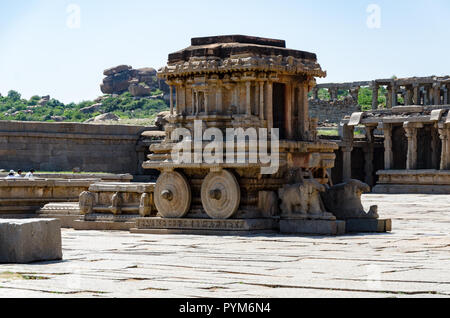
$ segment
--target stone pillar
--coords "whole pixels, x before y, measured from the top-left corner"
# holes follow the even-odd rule
[[[353,100],[357,103],[358,103],[359,96],[359,92],[360,88],[359,86],[355,87],[351,87],[349,90],[349,92]]]
[[[208,115],[209,113],[209,92],[206,90],[205,89],[204,96],[204,100],[205,114]]]
[[[219,86],[216,92],[216,112],[219,113],[223,113],[223,90],[222,86]]]
[[[328,89],[330,96],[330,100],[333,101],[338,99],[338,89],[336,88],[330,88]]]
[[[372,83],[372,110],[377,110],[378,108],[378,97],[379,87],[375,81],[373,82]]]
[[[445,85],[444,98],[444,105],[448,105],[449,103],[449,86],[447,85]]]
[[[293,88],[293,84],[288,82],[285,86],[285,97],[286,107],[285,112],[286,110],[285,117],[285,127],[287,138],[287,139],[292,140],[293,138],[293,130],[292,132],[293,124],[293,107],[292,100]]]
[[[410,87],[405,87],[405,95],[404,104],[405,106],[414,104],[413,103],[413,98],[412,89],[411,91]]]
[[[317,101],[318,99],[319,101],[319,95],[318,97],[319,89],[317,88],[313,88],[313,99]]]
[[[428,86],[425,87],[424,96],[424,105],[432,105],[432,100],[433,96],[432,91],[432,87]]]
[[[263,120],[265,119],[264,112],[264,82],[262,81],[260,82],[259,83],[259,94],[260,94],[259,98],[260,106],[259,104],[259,109],[260,119]]]
[[[187,89],[186,85],[183,85],[183,111],[183,115],[186,115],[187,113]]]
[[[306,142],[307,138],[307,134],[309,130],[309,114],[308,91],[308,83],[300,83],[298,87],[298,127],[299,137]]]
[[[432,104],[436,105],[440,105],[441,103],[441,87],[439,83],[435,83],[434,85],[433,83],[433,87],[434,99],[433,97],[434,103]]]
[[[442,148],[440,166],[440,170],[450,170],[450,146],[449,129],[444,126],[446,125],[442,124],[439,124],[439,135],[442,142]]]
[[[195,115],[196,113],[196,94],[195,90],[192,89],[192,115]]]
[[[392,99],[391,106],[394,107],[398,105],[397,98],[397,88],[394,83],[394,85],[391,86],[391,97]]]
[[[384,168],[385,170],[389,170],[393,169],[393,161],[392,140],[392,125],[390,124],[383,124],[384,140],[384,151],[385,149],[384,156],[384,163],[385,161]]]
[[[352,166],[351,155],[353,150],[354,128],[353,126],[349,126],[346,124],[344,124],[343,129],[343,137],[342,135],[343,145],[344,145],[341,149],[343,156],[343,172],[342,170],[343,181],[345,182],[349,181],[352,177]]]
[[[409,170],[416,170],[417,168],[417,132],[418,126],[412,123],[408,122],[404,123],[404,127],[408,141],[407,161],[406,165],[406,169]]]
[[[181,88],[177,85],[176,87],[175,85],[175,110],[178,116],[180,113],[180,89],[178,88]]]
[[[268,127],[269,131],[272,127],[273,129],[273,83],[269,81],[268,81],[266,85],[267,87],[266,91],[267,97],[266,96],[267,103],[267,108],[266,106],[267,113]]]
[[[174,110],[173,95],[173,86],[171,85],[169,85],[170,97],[170,115],[173,115],[174,114]]]
[[[420,97],[420,88],[418,84],[414,84],[413,87],[414,96],[413,98],[415,105],[419,105],[421,104]]]
[[[251,116],[252,112],[251,111],[251,83],[252,82],[248,81],[245,83],[246,87],[246,114],[247,116]]]
[[[344,145],[341,149],[343,156],[343,170],[342,174],[343,178],[343,182],[348,182],[351,178],[352,180],[351,161],[351,154],[353,150],[353,147],[345,146]]]
[[[365,168],[364,166],[365,174],[365,183],[372,187],[373,185],[374,187],[374,177],[373,179],[374,167],[373,163],[374,157],[374,131],[376,127],[372,126],[366,126],[366,129],[367,147],[364,148],[365,162]]]
[[[393,101],[392,94],[392,90],[389,85],[387,91],[386,104],[386,108],[392,108],[392,99]]]
[[[441,155],[438,151],[439,143],[439,137],[438,126],[437,124],[431,127],[431,148],[432,154],[431,158],[432,164],[432,168],[438,170],[440,166],[440,159]]]

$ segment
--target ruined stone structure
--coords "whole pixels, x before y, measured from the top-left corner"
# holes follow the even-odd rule
[[[317,62],[315,54],[287,49],[284,41],[244,36],[219,36],[193,39],[190,47],[169,55],[169,65],[159,71],[158,76],[167,82],[171,91],[169,123],[165,127],[167,135],[163,142],[152,146],[148,161],[143,164],[144,168],[160,170],[161,174],[155,185],[154,200],[159,218],[138,218],[136,232],[152,233],[171,232],[180,230],[223,231],[273,230],[279,228],[286,232],[317,234],[338,234],[345,230],[345,221],[337,221],[335,216],[325,210],[320,193],[328,190],[324,185],[329,182],[328,170],[333,168],[337,144],[317,138],[317,120],[309,118],[308,93],[315,85],[315,77],[322,77],[326,74]],[[199,133],[203,136],[204,129],[211,127],[216,128],[225,136],[225,128],[278,128],[280,140],[280,169],[273,175],[264,175],[259,171],[264,165],[246,159],[245,163],[230,163],[225,160],[213,163],[189,163],[174,161],[171,155],[179,140],[171,140],[171,132],[178,128],[184,128],[192,135]],[[193,153],[197,145],[186,139],[189,150]],[[196,120],[201,120],[204,126],[196,133]],[[281,220],[278,226],[276,212],[281,208]],[[250,156],[254,150],[249,149],[244,152]],[[278,194],[283,204],[278,207]],[[204,151],[206,143],[199,147]]]
[[[349,83],[339,83],[317,84],[312,90],[312,95],[309,100],[310,117],[318,118],[319,123],[331,123],[338,124],[346,116],[361,110],[361,107],[358,102],[359,91],[361,87],[366,87],[372,84],[369,82],[353,82]],[[324,89],[328,91],[330,98],[329,100],[320,100],[318,93],[320,89]],[[338,91],[347,91],[348,95],[340,100],[338,97]]]
[[[320,123],[326,123],[326,122],[338,124],[344,117],[361,111],[361,107],[358,103],[359,92],[362,87],[366,87],[372,89],[372,110],[376,110],[382,108],[379,102],[380,93],[385,92],[386,103],[385,108],[391,108],[396,106],[419,105],[425,106],[434,105],[446,105],[450,104],[450,76],[439,77],[435,76],[427,77],[396,78],[386,79],[378,79],[371,81],[364,81],[344,83],[334,83],[318,84],[312,91],[312,95],[309,100],[310,106],[310,116],[318,118]],[[321,88],[327,90],[330,96],[330,100],[321,100],[318,93]],[[348,93],[346,97],[338,96],[341,91]],[[384,90],[380,90],[383,86]]]
[[[8,171],[12,169],[16,170],[21,169],[25,171],[33,168],[39,171],[71,171],[75,168],[79,168],[83,171],[94,172],[127,173],[135,175],[146,173],[141,166],[148,152],[148,147],[141,134],[146,131],[156,131],[156,127],[129,126],[123,125],[94,125],[74,123],[53,123],[0,121],[0,168]]]
[[[80,221],[74,221],[74,228],[81,230],[103,229],[107,228],[113,230],[128,230],[135,227],[135,219],[139,217],[148,217],[156,215],[156,211],[153,198],[154,188],[154,183],[95,183],[90,186],[88,191],[81,192],[79,199],[79,206],[80,212],[83,216]]]
[[[379,110],[353,114],[352,118],[343,120],[344,128],[344,144],[341,150],[344,154],[343,166],[343,180],[353,177],[351,176],[352,164],[351,155],[353,140],[353,130],[356,125],[365,125],[368,149],[365,169],[368,176],[377,173],[379,180],[373,191],[377,193],[432,193],[437,194],[450,193],[450,105],[434,105],[432,106],[397,106],[387,110]],[[376,140],[374,133],[375,129],[382,130],[384,137],[383,147],[384,151],[384,164],[382,169],[378,171],[373,167],[374,157],[374,144]]]
[[[391,108],[400,105],[421,105],[425,106],[430,105],[446,105],[450,104],[450,77],[448,76],[442,77],[433,76],[429,77],[418,77],[395,79],[379,79],[372,82],[371,86],[373,90],[373,96],[372,109],[375,110],[379,108],[378,101],[379,86],[385,86],[387,89],[386,99],[387,103],[387,108]],[[402,97],[403,103],[399,104],[399,97]]]

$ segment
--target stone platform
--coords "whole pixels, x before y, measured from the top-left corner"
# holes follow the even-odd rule
[[[153,218],[138,218],[136,221],[136,228],[131,229],[131,233],[160,234],[187,234],[210,235],[241,235],[261,233],[273,233],[278,232],[278,221],[271,219],[232,219],[224,220],[202,219],[175,219]]]
[[[345,221],[345,228],[347,233],[384,233],[392,231],[392,219],[349,219]]]
[[[379,179],[377,185],[373,188],[373,193],[378,194],[450,194],[450,171],[430,170],[384,170],[377,172]]]
[[[80,218],[81,216],[78,202],[63,202],[61,203],[51,203],[47,204],[42,208],[36,212],[36,217],[41,218],[53,218],[61,220],[61,228],[74,228],[74,222]]]
[[[34,180],[20,179],[0,179],[0,215],[8,219],[10,214],[21,214],[26,215],[35,213],[46,204],[54,202],[78,202],[78,198],[81,192],[86,191],[92,183],[99,182],[99,179],[38,179]]]
[[[330,236],[344,235],[346,232],[346,222],[337,220],[333,221],[327,220],[317,220],[289,219],[285,220],[281,219],[280,222],[280,233],[285,234],[291,234],[314,235],[332,235]]]
[[[43,298],[163,298],[347,298],[450,298],[450,236],[450,201],[446,195],[369,195],[363,195],[363,204],[366,209],[377,204],[384,218],[392,218],[395,226],[390,234],[376,233],[362,235],[326,236],[292,236],[275,234],[242,236],[222,236],[132,234],[124,232],[62,230],[64,262],[46,262],[34,264],[0,264],[0,297]]]
[[[55,219],[41,220],[43,219],[2,219],[0,222],[0,263],[28,263],[40,261],[45,261],[58,260],[62,259],[61,227],[59,220]]]
[[[115,215],[100,213],[95,213],[93,214],[86,215],[74,221],[73,226],[74,230],[102,230],[127,231],[131,229],[136,227],[136,220],[140,215]]]

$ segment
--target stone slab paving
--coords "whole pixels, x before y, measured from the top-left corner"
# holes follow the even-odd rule
[[[349,235],[337,237],[305,237],[274,235],[234,236],[145,235],[125,232],[108,232],[63,230],[63,243],[64,261],[39,263],[24,265],[0,265],[0,297],[189,297],[261,298],[288,297],[450,297],[450,195],[371,195],[364,196],[363,203],[367,209],[374,204],[379,204],[381,218],[393,218],[393,232],[386,234]]]

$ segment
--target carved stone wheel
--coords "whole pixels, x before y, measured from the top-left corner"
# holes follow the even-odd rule
[[[191,204],[191,189],[185,176],[177,172],[163,172],[157,180],[154,192],[154,197],[156,208],[163,218],[183,218],[189,211]]]
[[[203,180],[201,191],[201,197],[203,206],[208,216],[214,219],[230,219],[236,212],[240,204],[241,195],[240,188],[235,176],[229,171],[224,170],[220,172],[212,172]]]

